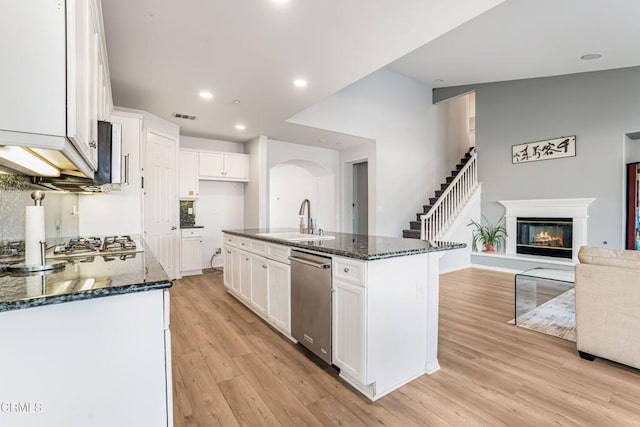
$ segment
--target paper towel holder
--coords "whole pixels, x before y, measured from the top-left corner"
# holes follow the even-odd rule
[[[6,269],[10,272],[19,273],[26,273],[43,272],[54,271],[62,269],[66,266],[64,262],[54,262],[50,264],[47,264],[46,259],[46,241],[44,240],[39,241],[41,257],[41,263],[29,265],[24,263],[22,264],[11,265]],[[42,201],[45,197],[45,193],[41,191],[35,191],[31,193],[31,197],[34,201],[35,206],[42,206]]]

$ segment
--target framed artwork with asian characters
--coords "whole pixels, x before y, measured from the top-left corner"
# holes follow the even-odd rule
[[[568,136],[552,139],[540,141],[525,143],[512,146],[512,162],[513,164],[563,158],[576,156],[576,135]]]

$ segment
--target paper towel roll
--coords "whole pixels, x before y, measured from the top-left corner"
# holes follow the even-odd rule
[[[26,206],[26,212],[25,223],[26,227],[25,234],[25,264],[30,265],[38,265],[42,263],[41,260],[40,241],[45,239],[45,219],[44,206]]]

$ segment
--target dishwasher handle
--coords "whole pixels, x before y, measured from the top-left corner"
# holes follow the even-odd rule
[[[316,268],[323,269],[330,269],[331,267],[331,263],[329,262],[319,263],[302,258],[294,256],[289,256],[289,260],[311,266]]]

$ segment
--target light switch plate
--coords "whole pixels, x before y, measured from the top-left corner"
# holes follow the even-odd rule
[[[193,214],[193,208],[188,208],[188,214],[191,214],[189,215]]]

